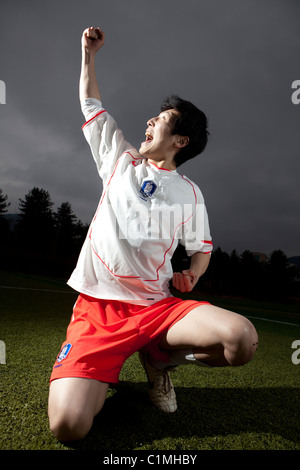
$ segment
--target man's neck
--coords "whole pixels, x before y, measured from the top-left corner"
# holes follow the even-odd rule
[[[161,169],[166,169],[172,171],[176,170],[176,166],[173,160],[172,161],[164,160],[159,160],[159,161],[151,159],[152,158],[147,158],[148,161],[156,166]]]

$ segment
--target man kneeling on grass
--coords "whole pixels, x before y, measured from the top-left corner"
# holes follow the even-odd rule
[[[212,245],[207,215],[202,194],[196,184],[176,171],[178,166],[202,152],[206,146],[208,133],[206,115],[191,103],[174,96],[163,102],[160,114],[147,122],[146,137],[138,152],[127,143],[114,120],[102,106],[95,70],[95,55],[104,43],[104,34],[98,27],[85,29],[82,38],[82,64],[80,80],[80,100],[86,122],[82,129],[90,146],[99,174],[103,181],[103,192],[75,269],[68,284],[80,293],[74,308],[66,339],[53,367],[49,397],[49,414],[50,428],[59,441],[82,439],[91,428],[95,415],[102,409],[110,382],[117,383],[122,366],[126,359],[137,351],[148,378],[150,401],[160,410],[168,413],[177,410],[176,396],[170,377],[170,370],[180,364],[194,364],[200,366],[235,366],[247,363],[254,355],[258,341],[255,327],[244,317],[207,303],[173,297],[169,291],[169,281],[181,292],[190,292],[208,267]],[[182,244],[190,258],[190,269],[177,273],[172,273],[171,260],[178,243]]]

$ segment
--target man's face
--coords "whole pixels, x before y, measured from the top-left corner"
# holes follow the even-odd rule
[[[158,162],[167,159],[173,158],[177,148],[174,145],[178,137],[172,133],[173,125],[175,120],[180,114],[176,109],[170,109],[161,112],[158,116],[151,119],[147,122],[146,139],[145,141],[141,143],[139,153],[151,160]]]

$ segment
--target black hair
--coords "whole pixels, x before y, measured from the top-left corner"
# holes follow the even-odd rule
[[[175,157],[176,168],[186,161],[193,158],[204,151],[208,141],[208,121],[206,116],[203,112],[190,102],[182,99],[176,95],[172,95],[164,100],[161,105],[161,111],[164,111],[168,109],[176,109],[181,114],[176,119],[173,125],[172,135],[177,134],[183,136],[187,136],[189,139],[189,143],[178,152]]]

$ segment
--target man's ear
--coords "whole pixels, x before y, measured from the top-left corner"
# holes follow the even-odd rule
[[[175,143],[174,142],[174,147],[180,149],[188,145],[189,141],[189,138],[186,136],[178,136]]]

